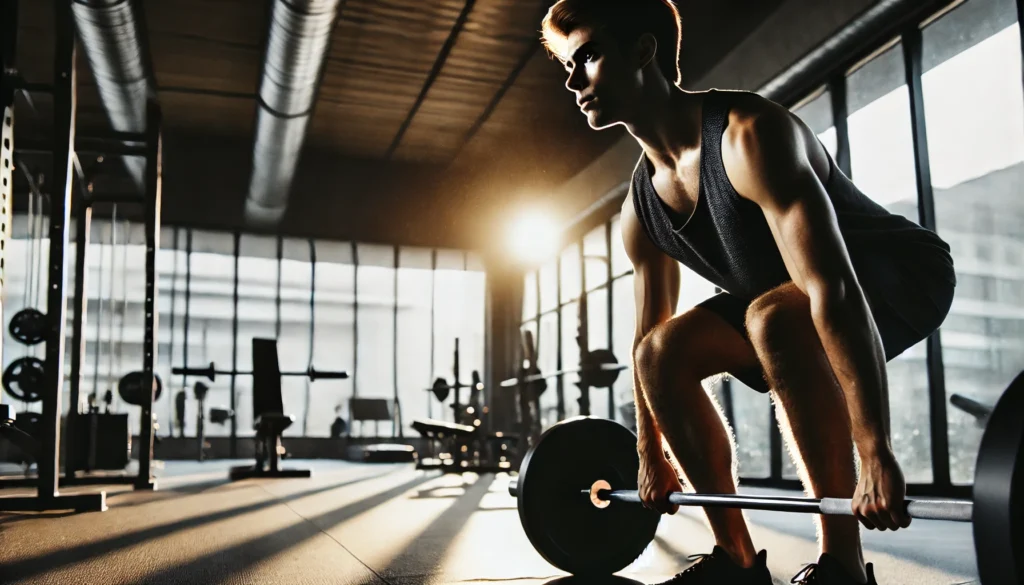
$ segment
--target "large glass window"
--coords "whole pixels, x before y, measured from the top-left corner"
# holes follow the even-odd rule
[[[426,249],[402,248],[400,252],[398,278],[398,333],[396,353],[399,397],[404,427],[408,428],[409,422],[417,418],[432,417],[440,410],[432,393],[425,391],[433,382],[433,369],[431,352],[433,345],[432,332],[434,315],[432,311],[432,252]]]
[[[188,363],[194,365],[203,365],[214,361],[218,369],[231,370],[234,349],[232,325],[234,273],[234,236],[228,233],[192,230],[192,251],[189,261],[190,279],[189,286]],[[210,387],[205,402],[208,417],[209,407],[230,407],[230,377],[218,377],[215,383],[205,379],[190,378],[186,393],[186,411],[185,428],[187,436],[195,436],[197,407],[194,392],[194,383],[201,381]],[[205,424],[204,431],[208,436],[225,436],[230,434],[230,425]],[[184,306],[176,319],[184,324]],[[291,406],[286,399],[286,410]],[[180,302],[184,305],[184,293]],[[174,299],[178,301],[177,291]]]
[[[523,305],[523,321],[528,320],[536,317],[538,313],[537,272],[532,271],[526,274],[524,278]]]
[[[303,371],[311,364],[310,344],[312,273],[310,241],[302,239],[287,238],[282,240],[282,257],[280,271],[280,329],[277,337],[279,361],[282,371]],[[284,432],[284,436],[303,436],[309,433],[309,414],[308,407],[312,392],[319,391],[320,381],[312,384],[306,377],[287,376],[281,378],[282,398],[285,412],[295,417],[295,423]],[[316,366],[324,371],[343,369],[336,359]]]
[[[540,282],[540,307],[541,313],[555,309],[558,304],[558,273],[556,260],[552,260],[541,267],[539,274]]]
[[[613,313],[612,317],[613,351],[622,363],[633,365],[632,349],[635,331],[634,278],[631,274],[616,279],[612,283],[612,291]],[[616,408],[620,409],[615,418],[631,427],[635,426],[635,406],[633,392],[633,374],[631,369],[619,376],[614,387]]]
[[[847,81],[849,112],[848,122],[851,157],[852,179],[863,192],[892,212],[916,222],[918,218],[914,152],[910,120],[909,93],[905,81],[905,72],[902,45],[896,44],[851,73]],[[895,452],[908,481],[926,483],[932,481],[928,382],[925,361],[925,346],[923,341],[888,363],[892,441]]]
[[[1022,95],[1020,34],[1013,0],[970,0],[923,29],[922,80],[931,173],[938,233],[950,244],[959,280],[951,312],[941,330],[947,392],[960,394],[992,404],[1024,366],[1024,204],[1019,187],[1024,176],[1024,99]],[[951,477],[956,483],[971,483],[982,431],[970,416],[950,406],[948,412]]]
[[[160,434],[164,436],[179,436],[181,432],[177,425],[175,407],[175,395],[183,389],[182,378],[171,374],[172,367],[183,365],[185,297],[187,258],[185,251],[185,230],[165,226],[161,231],[160,247],[156,259],[158,275],[157,287],[158,327],[158,338],[157,371],[164,384],[164,390],[159,401],[154,407],[161,424]],[[185,397],[192,393],[188,390]]]
[[[357,282],[358,309],[357,316],[357,352],[356,391],[359,397],[393,399],[395,392],[394,351],[395,253],[393,247],[367,244],[358,244]]]
[[[793,113],[797,115],[814,133],[832,156],[836,156],[837,144],[837,136],[834,124],[831,100],[831,95],[827,90],[823,89],[815,93],[802,103],[793,109]]]
[[[557,315],[553,313],[547,313],[540,318],[540,329],[537,344],[538,357],[537,364],[543,374],[557,370],[558,348],[558,342],[559,332]],[[540,414],[542,427],[546,427],[558,422],[557,413],[557,379],[552,377],[547,379],[547,388],[540,398]]]
[[[355,309],[354,301],[355,269],[352,247],[350,243],[328,241],[316,241],[315,305],[313,363],[319,369],[338,369],[353,373]],[[343,380],[318,380],[311,389],[307,429],[307,436],[325,437],[330,435],[332,422],[338,417],[348,421],[348,398],[353,395],[354,379],[350,378]]]
[[[580,249],[578,244],[571,244],[561,253],[560,268],[560,287],[561,297],[560,302],[564,303],[577,298],[581,291],[581,282],[582,276],[580,262]]]
[[[561,307],[561,361],[563,370],[576,367],[580,364],[580,356],[579,347],[576,340],[578,327],[578,302],[571,302]],[[580,415],[578,400],[580,393],[576,383],[579,379],[578,374],[566,374],[562,378],[565,400],[565,418]]]
[[[252,371],[252,338],[273,338],[277,337],[278,312],[276,302],[279,279],[279,263],[277,257],[277,238],[245,234],[240,237],[238,265],[239,294],[237,313],[238,320],[237,351],[238,371]],[[239,436],[252,436],[253,418],[252,377],[247,375],[239,375],[235,381],[237,404],[236,418]],[[188,362],[195,363],[190,354]],[[291,407],[285,403],[285,411]]]
[[[461,251],[439,250],[437,254],[437,269],[434,276],[434,297],[435,317],[434,338],[434,375],[454,382],[453,363],[455,340],[459,339],[459,378],[461,382],[468,383],[474,370],[479,372],[482,378],[484,370],[483,341],[484,331],[483,327],[484,313],[483,299],[485,283],[484,274],[480,269],[478,260],[472,259]],[[459,396],[460,402],[465,404],[469,396],[464,389]],[[446,407],[444,414],[449,420],[452,416],[451,409]],[[449,405],[455,397],[449,397]]]
[[[589,290],[607,283],[609,270],[608,263],[610,261],[608,253],[607,236],[608,225],[602,224],[587,234],[583,240],[583,247],[586,288]],[[615,237],[616,233],[611,235]]]

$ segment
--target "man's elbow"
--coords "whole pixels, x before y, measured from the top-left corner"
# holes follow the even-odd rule
[[[851,307],[856,306],[856,302],[859,297],[859,285],[853,277],[834,277],[830,278],[815,279],[807,284],[807,292],[810,302],[812,316],[816,319],[828,319],[846,313]]]

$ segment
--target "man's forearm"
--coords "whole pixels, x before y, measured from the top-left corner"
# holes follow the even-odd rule
[[[638,449],[642,451],[649,451],[653,449],[661,450],[661,436],[645,398],[642,389],[638,375],[634,374],[634,393],[638,441]]]
[[[884,354],[874,322],[863,296],[857,294],[834,302],[812,300],[812,317],[830,363],[844,392],[850,416],[854,441],[861,457],[891,452],[887,375]]]

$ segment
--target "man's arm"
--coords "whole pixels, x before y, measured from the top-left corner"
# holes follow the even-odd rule
[[[891,457],[886,369],[881,341],[840,232],[832,205],[821,179],[813,168],[811,160],[821,161],[824,152],[811,133],[791,118],[789,113],[776,105],[765,102],[750,108],[750,112],[734,112],[722,148],[726,172],[738,193],[761,206],[793,282],[809,297],[813,321],[834,371],[846,394],[855,442],[861,457]]]
[[[631,188],[622,209],[620,224],[625,251],[633,264],[636,320],[632,350],[633,360],[633,373],[638,435],[638,450],[643,453],[663,453],[662,437],[644,397],[639,377],[635,356],[639,344],[654,327],[668,320],[674,313],[678,299],[680,284],[680,276],[678,264],[659,250],[650,242],[636,216],[632,200],[633,192]]]

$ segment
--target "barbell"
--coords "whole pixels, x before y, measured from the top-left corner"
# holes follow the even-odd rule
[[[204,377],[214,382],[217,375],[253,375],[253,371],[227,370],[218,370],[215,366],[215,362],[211,362],[207,367],[176,367],[172,368],[172,374],[179,375]],[[305,371],[277,372],[279,376],[291,376],[306,377],[311,381],[315,381],[318,379],[347,379],[350,375],[344,371],[318,371],[311,364]]]
[[[517,478],[509,483],[509,493],[517,498],[518,513],[526,535],[541,556],[558,568],[577,575],[601,577],[614,573],[630,565],[653,541],[661,514],[641,506],[637,486],[639,462],[634,432],[613,421],[589,417],[577,417],[551,426],[525,456]],[[912,518],[966,522],[972,522],[980,582],[984,585],[1020,585],[1024,580],[1024,385],[1024,371],[1007,388],[989,416],[977,460],[972,500],[905,500],[907,512]],[[834,515],[853,515],[851,500],[845,499],[673,493],[668,501],[679,506],[723,507]]]
[[[588,352],[581,360],[581,364],[577,367],[552,371],[529,374],[523,374],[514,378],[504,380],[498,385],[505,387],[527,386],[566,374],[578,373],[580,378],[579,384],[584,386],[600,388],[613,386],[621,371],[629,369],[628,365],[618,363],[617,359],[612,351],[608,349],[599,349]]]

